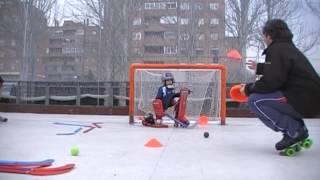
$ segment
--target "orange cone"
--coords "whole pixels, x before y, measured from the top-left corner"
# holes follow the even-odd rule
[[[246,102],[248,101],[248,97],[244,95],[241,94],[240,90],[242,86],[241,84],[237,84],[237,85],[232,86],[230,90],[230,97],[234,100],[238,102]]]
[[[227,57],[233,60],[240,60],[242,58],[240,53],[238,53],[240,52],[234,49],[232,49],[227,53]]]
[[[155,138],[150,139],[144,146],[146,147],[153,148],[155,148],[162,147],[163,145]]]
[[[198,120],[198,124],[201,125],[207,125],[208,123],[208,117],[206,116],[200,116]]]

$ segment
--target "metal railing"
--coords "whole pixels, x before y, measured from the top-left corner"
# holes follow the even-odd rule
[[[128,98],[129,90],[128,82],[65,82],[55,82],[33,81],[6,81],[3,88],[0,103],[4,103],[22,105],[34,104],[41,105],[63,105],[86,106],[94,106],[117,107],[124,107],[128,106],[129,96]],[[236,102],[229,98],[229,89],[234,84],[227,84],[227,108],[245,108],[246,105]]]
[[[128,82],[59,82],[51,82],[19,81],[12,81],[4,83],[4,86],[1,100],[0,102],[4,103],[17,104],[32,104],[55,105],[75,105],[79,106],[83,105],[104,106],[112,107],[115,106],[128,106]]]

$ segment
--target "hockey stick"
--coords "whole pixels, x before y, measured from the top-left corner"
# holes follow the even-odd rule
[[[92,123],[95,127],[99,128],[103,128],[99,125],[97,124],[103,124],[100,122],[94,122],[96,123]]]
[[[54,159],[45,159],[47,160],[39,161],[18,161],[4,160],[0,160],[0,166],[48,166],[52,165],[52,164],[54,161]]]
[[[169,114],[166,113],[165,116],[166,116],[170,119],[182,126],[183,128],[192,129],[196,127],[198,123],[197,121],[193,124],[192,125],[188,125],[188,127],[186,124],[175,118]]]
[[[96,128],[93,126],[91,126],[91,127],[83,131],[83,133],[87,133],[92,130]]]
[[[74,132],[68,133],[58,133],[55,135],[74,135],[83,129],[81,128],[76,129]]]
[[[74,126],[87,127],[92,127],[89,125],[85,125],[77,124],[65,123],[55,122],[52,124],[59,125],[63,125],[70,126]]]
[[[4,167],[0,166],[0,172],[13,173],[24,174],[37,175],[42,176],[49,175],[53,175],[66,173],[72,170],[75,166],[75,164],[66,164],[66,165],[58,167],[50,168],[45,168],[41,167],[31,168],[22,166],[12,167]]]

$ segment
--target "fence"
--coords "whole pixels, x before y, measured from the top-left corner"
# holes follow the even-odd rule
[[[80,106],[85,105],[114,107],[115,106],[128,106],[128,82],[36,82],[14,81],[4,83],[4,85],[1,102],[3,103],[18,104],[32,104],[55,105],[73,105]]]
[[[33,104],[42,105],[62,105],[85,106],[117,107],[124,107],[128,106],[128,95],[129,89],[128,82],[53,82],[31,81],[8,81],[4,83],[2,95],[0,103],[23,105]],[[228,94],[230,87],[234,84],[227,84],[227,108],[245,108],[245,105],[233,101],[229,98]]]

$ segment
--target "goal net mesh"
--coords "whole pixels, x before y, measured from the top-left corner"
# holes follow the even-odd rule
[[[157,94],[158,90],[163,84],[161,77],[164,73],[170,72],[173,74],[175,82],[174,86],[177,93],[182,88],[186,87],[192,91],[187,100],[186,116],[190,121],[196,120],[202,115],[208,116],[210,121],[220,120],[221,96],[221,70],[217,69],[136,69],[135,73],[134,84],[134,116],[141,116],[146,113],[150,112],[154,114],[153,109],[152,102],[155,98]],[[175,108],[171,107],[165,112],[172,114],[174,109]]]

